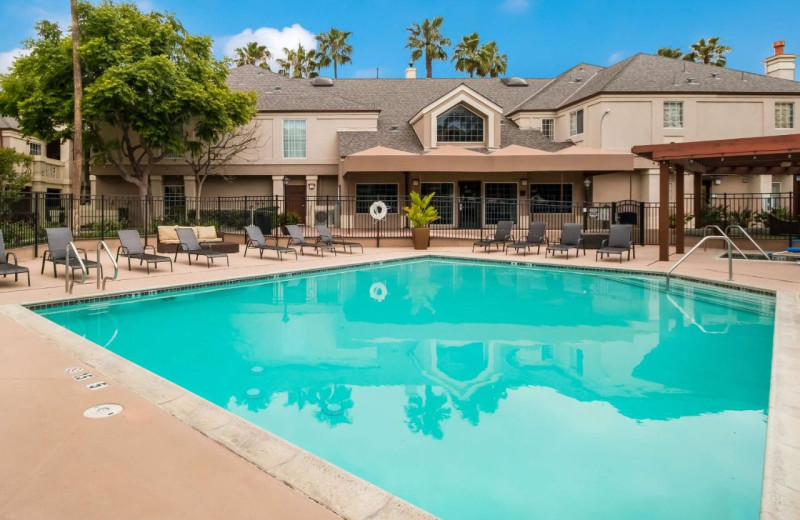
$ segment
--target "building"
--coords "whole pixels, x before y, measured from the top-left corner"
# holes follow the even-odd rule
[[[33,159],[32,170],[32,179],[27,191],[39,193],[65,194],[70,192],[71,142],[64,142],[54,141],[49,143],[33,137],[23,136],[16,120],[8,117],[0,117],[0,147],[14,149],[18,152],[31,155]]]

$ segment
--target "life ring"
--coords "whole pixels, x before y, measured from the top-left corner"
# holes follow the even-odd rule
[[[388,212],[388,208],[386,204],[382,201],[375,201],[370,207],[370,214],[374,220],[383,220],[386,216]]]
[[[376,282],[371,285],[370,290],[370,297],[376,301],[381,302],[385,299],[388,294],[388,291],[384,283],[380,282]]]

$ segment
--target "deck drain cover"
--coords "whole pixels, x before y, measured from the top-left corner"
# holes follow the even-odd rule
[[[97,418],[104,418],[116,415],[122,412],[123,408],[120,404],[102,404],[91,407],[84,411],[83,415],[88,418],[96,419]]]

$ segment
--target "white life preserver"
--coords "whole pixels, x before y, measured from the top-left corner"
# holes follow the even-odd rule
[[[374,220],[383,220],[386,216],[388,212],[388,208],[386,204],[382,201],[375,201],[370,207],[370,214]]]
[[[382,302],[388,296],[388,291],[384,283],[380,282],[376,282],[371,285],[370,290],[370,296],[374,301]]]

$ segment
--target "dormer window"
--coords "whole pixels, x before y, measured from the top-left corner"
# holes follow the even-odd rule
[[[437,142],[458,142],[463,143],[484,142],[484,118],[469,109],[465,106],[460,104],[445,112],[437,117]]]

